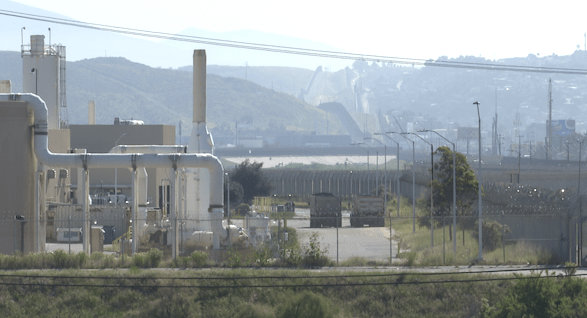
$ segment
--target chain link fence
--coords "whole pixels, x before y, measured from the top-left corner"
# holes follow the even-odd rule
[[[174,257],[172,248],[176,248],[176,257],[186,257],[196,251],[207,252],[209,259],[220,265],[237,252],[243,260],[252,260],[260,249],[266,250],[268,258],[276,260],[284,257],[284,250],[298,248],[302,254],[310,249],[311,245],[334,263],[356,265],[389,263],[433,265],[471,263],[478,259],[478,216],[424,215],[419,211],[415,218],[407,208],[398,218],[395,210],[385,217],[383,226],[370,226],[366,224],[380,225],[378,218],[359,227],[351,225],[351,212],[344,209],[337,226],[311,227],[311,217],[308,210],[298,209],[293,218],[270,218],[267,213],[222,220],[223,226],[220,231],[212,231],[215,221],[208,219],[173,219],[157,210],[144,211],[139,218],[133,219],[128,207],[108,208],[92,207],[89,219],[84,219],[79,207],[67,205],[57,209],[44,221],[35,221],[23,213],[5,212],[1,222],[4,254],[27,253],[37,251],[52,252],[59,249],[73,253],[84,251],[84,239],[88,239],[89,252],[100,252],[118,255],[146,252],[153,248],[161,250],[166,258]],[[512,214],[510,210],[496,208],[483,214],[482,240],[484,260],[497,264],[520,263],[537,258],[546,263],[585,262],[584,246],[577,215],[569,213],[534,214],[530,215]],[[83,222],[90,222],[90,233],[84,233]]]

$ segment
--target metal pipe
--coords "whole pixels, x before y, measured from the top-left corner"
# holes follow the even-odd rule
[[[50,167],[59,166],[83,168],[86,172],[88,168],[134,168],[140,167],[147,168],[203,168],[208,170],[210,174],[210,204],[208,208],[208,212],[223,210],[223,193],[224,173],[222,164],[218,158],[208,153],[197,153],[183,154],[179,153],[169,154],[55,154],[49,151],[48,144],[48,112],[45,102],[39,97],[33,94],[0,94],[0,101],[24,101],[30,106],[34,114],[34,150],[37,160],[42,164]],[[88,194],[87,189],[83,196],[86,207]],[[89,241],[84,243],[84,250],[89,251]],[[85,189],[90,185],[87,177],[84,181]],[[87,226],[85,234],[89,232],[89,226]]]

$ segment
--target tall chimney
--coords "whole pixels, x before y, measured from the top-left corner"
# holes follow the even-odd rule
[[[88,125],[95,125],[96,123],[95,114],[96,116],[95,107],[95,102],[94,100],[90,100],[89,102],[88,109]]]
[[[206,55],[205,50],[194,50],[193,59],[193,125],[192,132],[188,146],[188,153],[212,153],[213,145],[213,140],[211,134],[208,132],[206,122]]]
[[[206,54],[205,50],[194,50],[193,59],[193,123],[206,123]]]

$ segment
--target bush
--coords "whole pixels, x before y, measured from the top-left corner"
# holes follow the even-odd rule
[[[311,236],[308,245],[304,249],[304,255],[302,260],[302,264],[308,267],[319,267],[328,265],[330,263],[330,259],[325,255],[329,252],[327,248],[322,248],[318,239],[318,233],[314,232]]]
[[[231,247],[227,254],[227,259],[225,263],[225,266],[233,268],[237,267],[241,267],[243,265],[242,263],[241,256],[239,253],[238,249],[234,247]]]
[[[194,251],[190,256],[192,261],[194,265],[194,267],[198,268],[205,267],[208,263],[208,254],[204,252],[200,251]]]
[[[158,267],[160,263],[163,259],[163,251],[160,250],[155,248],[151,248],[147,254],[148,261],[150,266],[154,268]]]
[[[567,262],[565,263],[565,267],[563,270],[566,276],[571,276],[576,274],[577,268],[576,264],[571,262]]]
[[[483,238],[482,246],[484,250],[491,251],[502,245],[502,241],[504,238],[504,226],[495,221],[483,221],[482,224]],[[476,221],[472,233],[474,238],[478,240],[479,233],[478,228],[478,221]],[[509,228],[505,225],[505,233],[511,232]]]
[[[163,258],[163,253],[160,249],[152,248],[146,253],[136,253],[132,255],[132,263],[136,266],[140,268],[154,268],[158,267]]]
[[[258,247],[257,247],[254,254],[254,260],[253,258],[254,265],[262,267],[267,266],[270,264],[271,258],[271,254],[270,249],[263,245]]]
[[[296,267],[300,265],[302,261],[302,254],[299,247],[296,243],[295,245],[289,245],[279,250],[280,258],[279,265],[287,267]]]
[[[276,317],[285,318],[294,318],[298,317],[311,318],[317,318],[334,317],[334,308],[329,300],[323,296],[309,291],[306,291],[297,297],[288,299],[283,305],[278,308]]]
[[[134,265],[134,266],[144,268],[148,267],[146,253],[136,253],[132,255],[132,261]]]

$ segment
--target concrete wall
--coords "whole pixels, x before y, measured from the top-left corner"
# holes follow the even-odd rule
[[[397,178],[400,177],[400,195],[411,198],[412,194],[411,171],[400,171],[399,175],[396,171],[388,171],[386,179],[384,171],[375,172],[359,171],[341,170],[322,171],[300,170],[262,170],[272,184],[271,195],[309,195],[320,192],[327,192],[339,196],[349,198],[354,194],[365,195],[369,192],[375,193],[378,184],[380,189],[384,189],[385,179],[387,182],[387,191],[391,193],[395,194],[397,190]],[[427,193],[427,187],[421,185],[418,178],[416,181],[416,198],[419,198],[423,193]],[[381,190],[379,194],[382,195]]]
[[[21,224],[15,224],[15,215],[21,215],[27,220],[34,220],[35,194],[35,173],[37,164],[32,147],[32,113],[29,113],[26,102],[0,102],[0,201],[4,204],[0,213],[0,253],[11,254],[16,250],[20,251],[22,247],[21,242]],[[34,251],[34,222],[24,222],[24,253]]]

